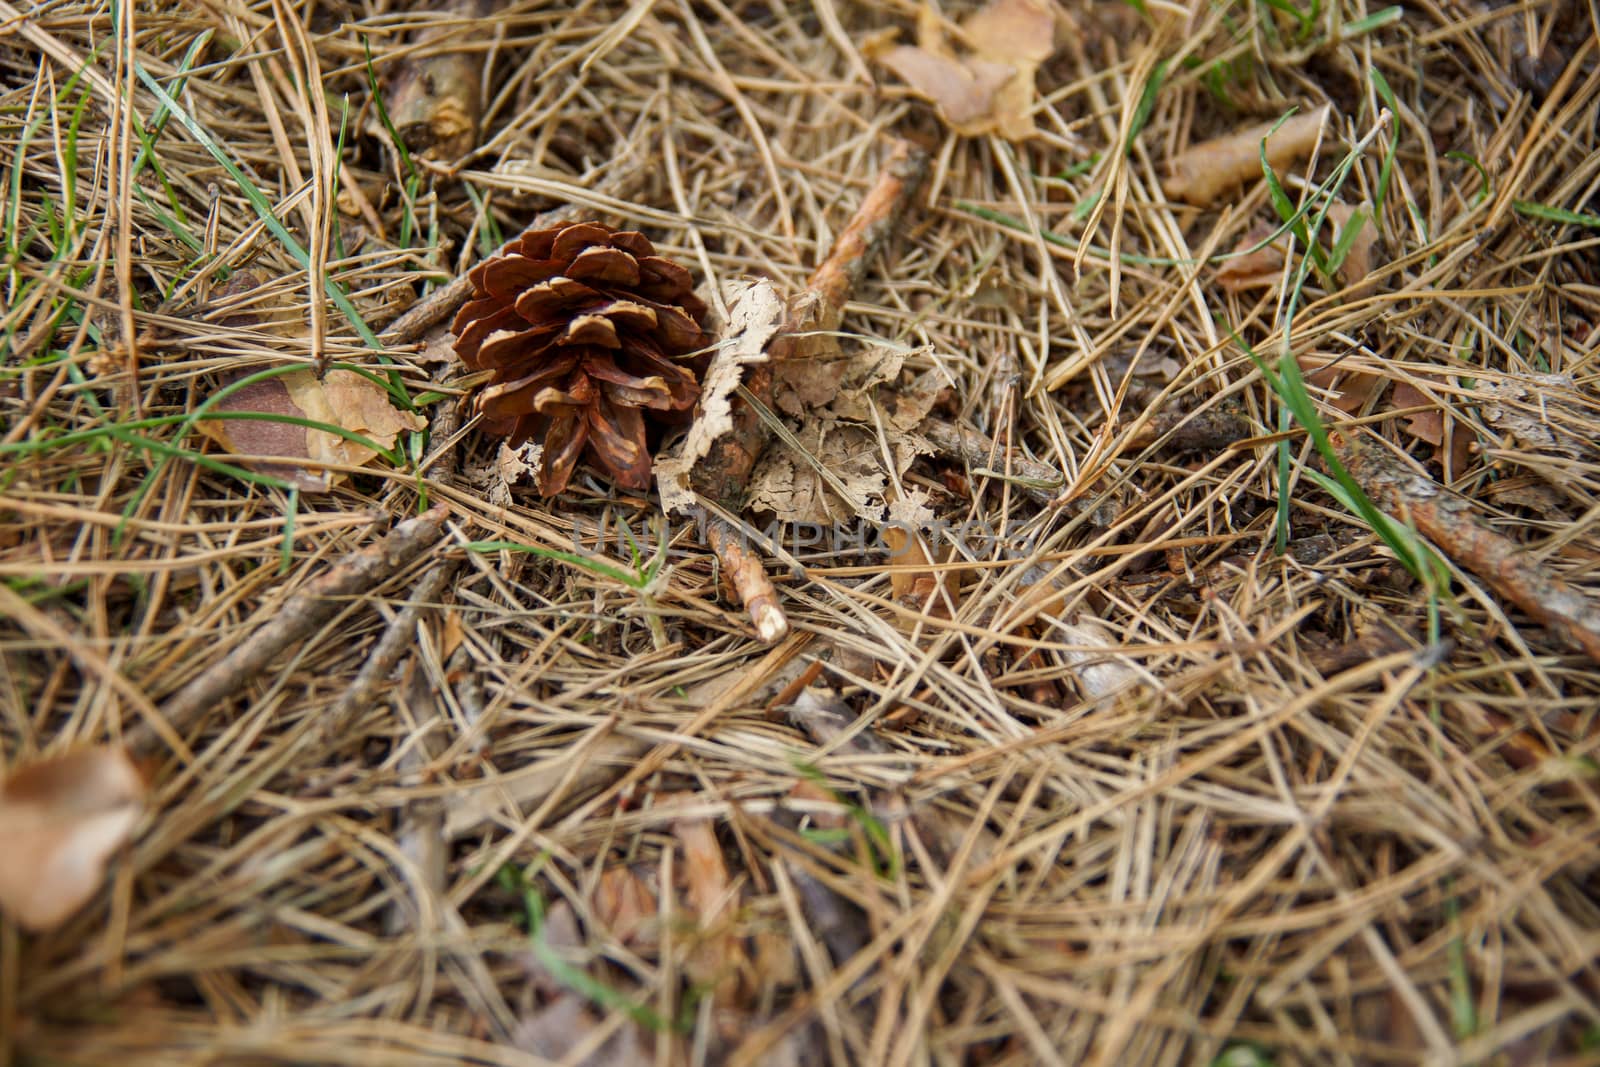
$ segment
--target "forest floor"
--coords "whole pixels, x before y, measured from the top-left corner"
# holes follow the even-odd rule
[[[1593,1064],[1600,1021],[1600,16],[1583,0],[1240,3],[849,0],[471,0],[417,12],[330,0],[193,0],[180,4],[0,0],[0,769],[0,1064]],[[582,464],[560,496],[540,497],[520,452],[486,434],[447,330],[402,319],[539,217],[636,229],[693,273],[719,353],[741,344],[730,284],[761,278],[790,301],[877,188],[877,230],[836,330],[812,331],[798,389],[757,421],[769,453],[728,514],[756,529],[739,591],[699,525]],[[882,185],[892,151],[922,159],[926,178]]]

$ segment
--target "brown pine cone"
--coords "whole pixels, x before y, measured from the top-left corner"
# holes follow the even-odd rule
[[[486,432],[508,436],[513,447],[531,438],[544,444],[537,480],[541,494],[552,496],[565,489],[580,457],[586,455],[621,487],[644,490],[650,482],[649,421],[689,410],[700,395],[696,375],[680,358],[708,344],[702,325],[707,306],[693,294],[690,271],[659,256],[644,235],[587,221],[526,233],[505,253],[480,263],[470,274],[476,298],[462,307],[454,321],[455,351],[469,368],[493,370],[493,378],[475,400]]]

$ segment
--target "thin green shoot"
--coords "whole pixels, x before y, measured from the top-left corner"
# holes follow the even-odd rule
[[[1134,142],[1148,123],[1153,113],[1170,60],[1163,59],[1155,64],[1144,85],[1131,120],[1128,134],[1123,146],[1124,155],[1131,152]]]
[[[888,829],[882,821],[863,805],[844,798],[829,786],[825,775],[814,765],[801,759],[793,762],[794,770],[804,779],[822,788],[838,803],[844,806],[851,819],[860,829],[871,853],[870,859],[875,874],[893,881],[898,878],[899,864]],[[831,843],[829,831],[814,831],[818,836],[813,838],[821,843]]]
[[[1286,436],[1277,442],[1278,496],[1275,517],[1275,552],[1279,557],[1287,553],[1290,531],[1290,495],[1292,468],[1292,453],[1291,442]],[[1286,434],[1292,427],[1291,413],[1287,406],[1280,406],[1278,429],[1280,434]]]
[[[341,119],[334,152],[334,171],[332,185],[336,192],[340,190],[343,179],[342,164],[349,119],[349,98],[347,93],[340,98],[340,109]],[[335,261],[343,261],[346,257],[346,249],[343,232],[341,212],[337,209],[332,212],[332,244]]]
[[[1310,9],[1303,11],[1288,0],[1260,0],[1268,7],[1286,15],[1296,22],[1295,38],[1303,42],[1310,37],[1315,29],[1315,19],[1321,5],[1313,4]]]
[[[398,242],[399,247],[409,247],[415,227],[415,200],[420,187],[420,176],[410,156],[409,151],[387,111],[375,72],[369,41],[363,36],[363,45],[369,92],[381,124],[396,150],[400,164],[403,207],[400,232]]]
[[[284,527],[280,552],[279,575],[288,575],[292,564],[295,523],[298,511],[300,490],[298,486],[293,486],[288,490],[286,504],[284,510]]]
[[[1600,215],[1575,211],[1524,200],[1513,200],[1513,208],[1520,214],[1543,221],[1572,225],[1588,228],[1600,229]]]
[[[1069,181],[1087,174],[1103,159],[1101,153],[1092,153],[1089,157],[1072,164],[1053,176],[1053,180]]]
[[[1368,34],[1399,21],[1404,17],[1404,7],[1395,5],[1380,10],[1362,18],[1344,25],[1339,35],[1341,40],[1347,40]]]
[[[1466,957],[1464,940],[1459,932],[1461,921],[1460,902],[1454,891],[1453,879],[1446,879],[1449,892],[1444,901],[1445,916],[1449,925],[1457,931],[1447,945],[1448,965],[1448,978],[1453,1028],[1458,1039],[1467,1039],[1479,1030],[1477,1013],[1472,994],[1470,975]]]
[[[1351,164],[1370,142],[1371,134],[1346,157],[1346,165],[1312,190],[1305,203],[1291,219],[1250,247],[1207,257],[1205,263],[1218,263],[1252,254],[1274,243],[1291,230],[1293,222],[1305,217],[1316,203],[1323,202],[1330,190],[1343,183]],[[1032,236],[1032,230],[1025,221],[1003,212],[966,201],[956,201],[955,209],[1015,231]],[[1158,266],[1195,266],[1199,261],[1192,257],[1159,257],[1120,253],[1119,257],[1124,264]],[[1039,235],[1046,243],[1074,249],[1079,245],[1077,240],[1042,229]],[[1091,244],[1088,249],[1098,255],[1109,257],[1109,250]],[[1092,199],[1086,207],[1082,203],[1074,213],[1086,215],[1093,206]]]
[[[546,910],[542,895],[520,868],[508,864],[496,872],[496,881],[500,888],[521,897],[530,947],[535,957],[551,976],[569,989],[607,1011],[621,1011],[638,1023],[656,1032],[687,1032],[693,1024],[693,997],[686,1003],[684,1017],[673,1021],[665,1019],[648,1005],[636,1000],[596,979],[586,971],[574,965],[548,943],[544,930]]]
[[[1480,178],[1480,189],[1471,201],[1474,207],[1480,204],[1491,194],[1491,183],[1489,174],[1482,164],[1473,156],[1465,152],[1452,150],[1445,153],[1445,158],[1467,163],[1476,170]]]
[[[476,216],[479,220],[477,232],[479,258],[489,258],[504,242],[499,225],[492,212],[487,209],[485,198],[470,182],[463,182],[462,187],[473,204]]]
[[[156,109],[148,124],[137,123],[133,124],[141,137],[142,146],[132,165],[132,174],[137,176],[147,161],[153,164],[157,162],[151,142],[161,134],[172,114],[164,104]],[[209,28],[201,32],[191,44],[177,67],[171,91],[175,97],[184,93],[190,72],[198,58],[213,36],[213,30]]]
[[[1373,210],[1375,224],[1382,233],[1383,207],[1392,178],[1399,139],[1398,117],[1399,111],[1396,98],[1384,75],[1374,65],[1370,70],[1370,78],[1375,91],[1389,112],[1394,117],[1388,143],[1380,163],[1379,176],[1374,193]]]
[[[1266,146],[1269,139],[1295,112],[1291,109],[1282,116],[1261,140],[1258,147],[1260,164],[1265,182],[1268,188],[1270,201],[1282,224],[1288,227],[1295,239],[1306,252],[1321,278],[1328,284],[1329,277],[1327,256],[1306,226],[1304,210],[1297,208],[1288,196],[1269,161]]]
[[[160,103],[164,104],[189,132],[224,169],[240,188],[264,225],[302,269],[310,270],[310,258],[308,252],[278,219],[271,203],[231,157],[196,119],[188,113],[142,65],[135,64],[135,72]],[[346,318],[362,341],[375,350],[382,351],[384,346],[349,299],[340,283],[329,275],[323,280],[327,296]]]
[[[1359,208],[1353,212],[1338,235],[1327,257],[1327,267],[1330,277],[1338,272],[1348,257],[1358,236],[1370,218],[1365,208]]]
[[[574,552],[503,540],[469,542],[463,547],[469,551],[485,553],[503,551],[520,552],[576,566],[620,583],[639,592],[644,592],[656,576],[664,559],[664,545],[659,547],[657,554],[643,570],[630,571],[610,563]]]

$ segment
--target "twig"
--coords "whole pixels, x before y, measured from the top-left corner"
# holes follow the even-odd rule
[[[705,536],[708,544],[722,565],[723,571],[740,600],[745,606],[762,641],[770,644],[782,639],[788,633],[788,622],[778,602],[776,591],[766,574],[761,560],[743,540],[740,533],[719,517],[708,516]]]
[[[361,668],[355,680],[320,722],[326,744],[335,744],[358,714],[369,707],[376,688],[387,680],[400,660],[415,647],[417,620],[422,611],[434,602],[454,568],[451,564],[443,563],[433,567],[414,588],[404,605],[391,621]]]
[[[161,709],[167,724],[180,735],[190,729],[199,718],[264,670],[270,662],[288,646],[307,637],[345,607],[347,599],[371,589],[418,558],[439,540],[447,510],[440,504],[424,514],[401,523],[379,542],[348,554],[327,572],[289,599],[268,623],[168,699]],[[149,748],[157,736],[142,726],[129,732],[128,745],[134,752]]]
[[[1047,505],[1055,501],[1065,480],[1061,473],[1048,465],[1002,448],[981,432],[936,418],[927,418],[918,428],[933,446],[971,466],[994,469],[1014,477],[1021,491],[1036,502]]]
[[[925,152],[903,139],[893,144],[877,180],[823,262],[812,273],[805,288],[789,300],[785,322],[768,344],[769,362],[750,365],[742,384],[754,401],[738,394],[731,400],[732,428],[715,442],[705,460],[692,472],[691,483],[697,493],[737,514],[750,476],[771,435],[762,418],[762,408],[771,408],[772,362],[808,358],[818,345],[832,340],[817,336],[837,329],[851,294],[890,235],[925,177],[929,166]],[[785,636],[789,628],[769,579],[732,528],[712,515],[706,517],[707,540],[733,581],[762,639],[770,644]]]
[[[1496,592],[1551,629],[1575,642],[1591,658],[1600,662],[1600,608],[1568,583],[1544,573],[1515,543],[1487,527],[1473,514],[1471,502],[1445,491],[1433,481],[1402,466],[1379,447],[1363,440],[1334,438],[1340,460],[1380,507],[1397,514],[1464,568],[1479,576]]]
[[[413,53],[397,65],[389,80],[389,110],[395,129],[410,151],[452,164],[478,146],[484,57],[480,52],[457,50],[418,55]],[[492,15],[495,4],[488,0],[453,0],[440,12],[445,18],[410,35],[409,44],[414,49],[454,39],[465,46],[474,35],[471,25]]]

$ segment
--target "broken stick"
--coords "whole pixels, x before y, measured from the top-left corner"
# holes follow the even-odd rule
[[[1341,439],[1335,434],[1335,449],[1344,465],[1379,506],[1408,522],[1458,564],[1483,579],[1496,594],[1505,598],[1548,627],[1577,644],[1592,659],[1600,662],[1600,607],[1569,584],[1544,572],[1512,541],[1486,526],[1473,512],[1471,502],[1440,487],[1433,480],[1406,468],[1376,445],[1363,439]]]
[[[927,154],[908,141],[894,141],[876,182],[822,263],[812,273],[805,288],[789,300],[784,322],[767,346],[769,361],[749,366],[742,385],[749,396],[735,395],[731,403],[732,428],[714,442],[708,455],[690,474],[695,492],[737,515],[741,510],[747,482],[771,435],[762,418],[762,409],[772,409],[772,363],[807,358],[833,339],[821,336],[838,328],[851,295],[896,226],[928,172]],[[789,628],[769,579],[731,526],[716,516],[705,515],[707,540],[733,581],[763,641],[774,643],[785,635]]]
[[[201,717],[266,669],[270,662],[292,644],[311,635],[346,606],[349,598],[368,592],[417,559],[439,541],[447,511],[440,504],[420,515],[399,524],[377,543],[348,553],[333,567],[290,598],[269,622],[169,698],[160,708],[167,724],[180,735],[191,729]],[[159,738],[142,722],[127,734],[127,747],[136,753],[150,750]]]

